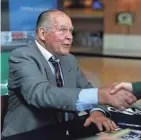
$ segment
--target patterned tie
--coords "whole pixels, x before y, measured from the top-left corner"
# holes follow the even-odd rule
[[[52,56],[49,60],[52,64],[54,67],[55,71],[55,75],[57,87],[63,87],[63,81],[61,75],[59,64],[59,62],[55,61]]]
[[[59,64],[59,62],[55,61],[55,58],[51,57],[49,60],[52,64],[54,67],[55,73],[56,83],[57,87],[63,87],[63,81],[61,75]],[[58,118],[57,116],[59,122],[64,122],[66,120],[65,117],[65,113],[61,112],[58,112],[57,114]]]

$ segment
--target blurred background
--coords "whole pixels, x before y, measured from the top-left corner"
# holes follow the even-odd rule
[[[34,33],[36,21],[38,16],[42,11],[52,8],[60,9],[67,13],[71,17],[73,24],[75,28],[73,35],[74,35],[74,40],[73,45],[71,49],[71,53],[75,55],[82,70],[86,75],[87,77],[96,87],[109,85],[115,82],[125,81],[132,82],[137,81],[141,81],[141,14],[141,0],[32,0],[28,1],[10,0],[1,0],[1,65],[1,95],[7,94],[8,66],[8,58],[11,51],[17,48],[30,45],[34,39],[35,31]]]

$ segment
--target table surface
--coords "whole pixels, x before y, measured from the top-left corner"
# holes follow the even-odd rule
[[[55,126],[45,127],[39,129],[24,133],[20,134],[7,137],[1,139],[4,140],[26,140],[24,139],[29,140],[54,140],[59,139],[63,140],[61,139],[70,140],[97,140],[98,136],[90,136],[82,138],[77,138],[75,139],[65,135],[66,134],[62,133],[62,126],[58,126],[54,125]],[[131,135],[126,135],[120,140],[124,140],[124,138],[131,137],[129,138],[134,138],[130,140],[132,140],[136,137],[139,138],[141,138],[141,132],[140,130],[139,133],[140,135],[136,136],[138,135],[129,134]],[[134,131],[138,131],[139,130],[132,130]],[[113,134],[112,134],[113,136],[115,135]],[[139,140],[138,138],[137,140]]]
[[[74,138],[72,139],[72,138],[65,135],[64,130],[67,126],[71,126],[69,131],[71,135],[72,134],[78,138],[75,138],[75,140],[94,140],[96,139],[95,134],[99,132],[96,126],[97,125],[94,125],[88,129],[83,127],[84,122],[85,120],[85,116],[83,116],[78,119],[70,121],[66,122],[68,123],[56,124],[52,125],[41,128],[27,132],[11,136],[3,138],[2,140],[39,140],[54,140],[58,139],[74,140]],[[117,123],[120,122],[122,122],[130,124],[136,124],[141,125],[141,111],[136,109],[132,108],[132,112],[134,112],[130,114],[129,112],[117,112],[119,111],[110,109],[113,111],[110,111],[110,112],[112,116],[112,120]],[[125,128],[136,129],[141,130],[140,128],[128,127],[123,127]],[[89,133],[90,132],[94,135],[89,135]]]
[[[62,125],[57,125],[59,124],[55,125],[48,126],[34,130],[27,132],[15,135],[2,138],[2,140],[56,140],[58,139],[63,140],[61,139],[67,140],[71,140],[71,138],[70,138],[63,133],[64,132],[63,127]]]
[[[70,140],[74,140],[74,139],[74,138],[72,138],[65,135],[64,130],[64,126],[65,128],[64,124],[60,124],[60,125],[57,124],[55,125],[48,126],[38,129],[23,133],[7,137],[6,137],[1,140],[26,140],[24,139],[29,140],[52,140],[61,139]],[[94,132],[93,135],[85,137],[79,137],[75,138],[75,139],[75,140],[95,140],[97,139],[97,136],[94,135],[98,132],[94,127],[93,132]],[[80,121],[81,122],[77,121],[79,122],[70,121],[70,124],[75,124],[79,127],[77,129],[82,132],[83,135],[85,133],[85,129],[83,128],[82,127],[82,122]],[[136,122],[140,121],[139,120],[135,119],[132,120],[137,120]],[[129,122],[131,120],[130,116],[129,118]],[[76,129],[75,127],[73,131],[76,131]],[[125,119],[124,117],[123,121]]]

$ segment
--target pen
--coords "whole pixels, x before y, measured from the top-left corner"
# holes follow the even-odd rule
[[[118,125],[123,126],[136,127],[141,128],[141,125],[131,124],[119,122]]]

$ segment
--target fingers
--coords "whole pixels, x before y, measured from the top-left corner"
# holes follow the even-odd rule
[[[104,123],[103,121],[103,126],[107,129],[105,130],[109,132],[112,131],[113,131],[119,127],[112,121],[113,120],[107,119]]]
[[[121,108],[125,110],[126,109],[130,107],[132,105],[128,103],[129,99],[130,98],[126,98],[122,100],[124,100],[122,103],[122,104]]]
[[[103,131],[103,127],[101,122],[97,122],[99,123],[96,123],[97,127],[98,127],[99,131]]]
[[[130,104],[133,104],[137,99],[132,93],[125,91],[125,93],[128,98],[127,102]]]
[[[96,124],[99,130],[102,131],[103,131],[103,127],[105,127],[106,131],[112,131],[118,128],[116,124],[105,116],[104,115],[104,114],[99,111],[94,111],[96,112],[92,112],[88,118],[86,120],[84,124],[85,127],[87,127],[91,125],[91,123],[92,123]]]
[[[122,89],[124,89],[130,92],[134,92],[133,91],[132,83],[122,82],[121,83],[114,86],[114,88],[109,92],[112,94],[114,94],[118,91]]]
[[[88,118],[88,120],[87,118],[84,124],[84,127],[89,127],[91,125],[92,121]],[[92,122],[96,124],[99,130],[99,131],[103,131],[102,123],[100,122],[96,122],[98,123]]]
[[[86,120],[84,124],[84,127],[89,127],[91,124],[92,123],[90,119],[89,118],[87,119]]]
[[[129,97],[124,99],[125,100],[125,104],[129,104],[125,107],[127,108],[132,105],[135,101],[135,100]]]
[[[114,130],[118,128],[118,127],[112,120],[108,119],[107,122],[110,127],[110,130],[114,131]]]
[[[110,100],[110,105],[111,105],[116,108],[123,111],[124,110],[128,108],[137,100],[135,96],[130,92],[123,89],[121,90],[119,90],[116,94],[110,95],[112,96],[112,100]]]
[[[125,91],[123,90],[124,93],[123,98],[125,102],[124,103],[124,107],[127,108],[128,108],[137,100],[135,96],[131,93],[127,91]]]
[[[107,132],[113,131],[119,127],[112,121],[113,120],[108,119],[102,122],[97,122],[96,124],[99,130],[102,131],[103,131],[103,126],[105,128]]]
[[[109,124],[108,121],[104,121],[103,124],[104,128],[105,126],[106,131],[108,131],[108,132],[113,129],[111,129]]]
[[[115,129],[119,128],[118,127],[115,123],[116,122],[111,121],[112,125],[114,128]]]
[[[120,84],[116,84],[114,88],[110,91],[110,94],[114,94],[119,90],[124,88],[123,84],[121,82]]]
[[[99,131],[103,131],[103,126],[106,130],[107,131],[109,132],[114,130],[118,128],[118,127],[112,120],[108,119],[105,117],[104,119],[100,121],[98,120],[93,120],[93,122],[90,118],[86,119],[85,124],[84,122],[84,127],[88,127],[93,123],[95,123],[99,130]]]
[[[118,109],[121,111],[125,111],[127,109],[123,106],[120,106]]]
[[[130,107],[132,105],[130,104],[129,104],[127,100],[129,100],[127,98],[123,98],[120,103],[116,108],[117,108],[122,111],[123,111]]]

